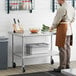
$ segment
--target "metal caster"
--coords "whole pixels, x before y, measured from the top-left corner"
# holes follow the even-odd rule
[[[23,72],[25,72],[25,68],[23,68]]]
[[[51,60],[51,64],[54,64],[54,60],[52,58]]]
[[[16,68],[16,63],[14,61],[13,66],[13,68]]]

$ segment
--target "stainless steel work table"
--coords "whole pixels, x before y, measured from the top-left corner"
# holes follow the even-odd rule
[[[25,68],[24,59],[27,58],[38,57],[51,56],[51,64],[53,64],[52,53],[52,44],[53,40],[52,42],[52,36],[56,34],[52,32],[44,33],[38,33],[34,34],[30,33],[26,33],[26,32],[22,34],[18,33],[9,32],[9,33],[12,37],[12,65],[14,69],[16,67],[16,63],[14,61],[14,55],[19,56],[17,57],[21,57],[22,61],[22,71],[25,72]],[[24,48],[25,44],[24,40],[27,36],[28,38],[31,37],[40,37],[41,36],[45,36],[43,37],[50,36],[50,44],[51,42],[50,47],[51,45],[50,49],[50,53],[46,53],[40,54],[36,55],[38,54],[34,55],[26,55],[25,52],[25,46]],[[22,51],[21,49],[22,53],[21,55],[19,54],[15,54],[14,51],[14,41],[15,37],[14,39],[15,36],[23,38],[22,39],[21,43],[22,42],[21,48],[22,46]]]

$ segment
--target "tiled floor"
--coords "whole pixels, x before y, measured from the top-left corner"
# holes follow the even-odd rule
[[[41,64],[37,65],[39,64],[35,65],[30,65],[26,66],[26,72],[25,73],[40,72],[43,71],[47,71],[52,70],[58,66],[58,63],[53,64],[55,65],[47,64]],[[0,76],[5,76],[15,74],[21,74],[22,72],[22,71],[21,67],[18,67],[14,68],[9,68],[6,70],[1,70],[0,72]],[[71,62],[70,66],[72,67],[70,68],[76,68],[76,61],[72,62]]]
[[[62,70],[62,73],[66,73],[64,74],[68,73],[76,76],[76,68],[69,68],[71,69],[66,69]]]

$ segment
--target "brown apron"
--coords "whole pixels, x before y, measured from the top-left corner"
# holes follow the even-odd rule
[[[64,47],[65,43],[66,36],[67,28],[67,23],[62,23],[62,22],[58,25],[56,35],[56,46],[60,47]],[[71,37],[70,40],[70,45],[72,45],[72,36],[69,37]]]

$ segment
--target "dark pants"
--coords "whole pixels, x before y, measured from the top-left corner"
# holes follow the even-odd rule
[[[60,64],[61,69],[62,68],[66,68],[66,66],[69,66],[70,62],[70,36],[66,36],[65,45],[64,47],[58,47],[59,51]]]

